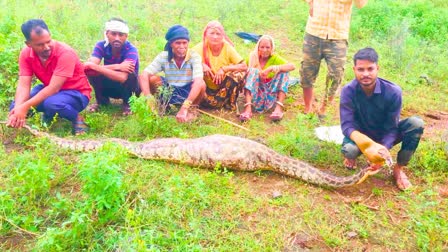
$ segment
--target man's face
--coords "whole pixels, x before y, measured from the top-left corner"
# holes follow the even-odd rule
[[[374,86],[376,81],[379,69],[379,67],[377,63],[372,62],[368,60],[356,60],[356,64],[353,68],[355,75],[356,78],[358,82],[362,87],[366,87],[366,88]]]
[[[43,29],[38,29],[36,33],[36,30],[32,30],[30,36],[30,40],[25,42],[27,46],[31,47],[34,52],[42,59],[47,59],[50,57],[54,44],[54,42],[52,41],[50,33],[47,30]]]
[[[106,33],[107,39],[108,37],[109,42],[113,48],[121,48],[126,41],[128,36],[128,34],[115,31],[107,31]]]
[[[172,51],[175,57],[178,58],[184,58],[186,55],[188,49],[189,41],[186,39],[180,39],[173,41],[171,44]]]

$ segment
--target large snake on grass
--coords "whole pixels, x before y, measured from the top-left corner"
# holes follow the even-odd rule
[[[302,180],[317,185],[337,188],[349,186],[363,182],[368,176],[377,173],[379,170],[372,170],[368,168],[362,169],[355,174],[345,177],[339,177],[320,170],[305,162],[282,155],[262,144],[251,140],[234,136],[224,135],[214,135],[191,139],[168,138],[156,139],[144,142],[132,142],[121,139],[112,138],[93,140],[74,140],[57,137],[37,130],[25,125],[24,127],[34,135],[38,137],[45,137],[49,138],[51,142],[63,148],[78,151],[91,151],[99,148],[109,141],[122,146],[131,154],[144,159],[157,160],[161,160],[189,165],[197,167],[209,168],[224,167],[232,170],[245,171],[268,170]],[[6,124],[0,120],[0,124]]]

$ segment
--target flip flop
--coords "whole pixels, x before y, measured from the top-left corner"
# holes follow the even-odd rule
[[[239,118],[241,122],[246,122],[250,120],[252,116],[252,112],[251,111],[249,112],[244,112],[240,114]],[[244,104],[244,107],[250,106],[253,104],[251,103],[248,103]]]
[[[273,112],[269,117],[272,121],[277,122],[281,120],[282,120],[284,113],[282,112]]]
[[[252,113],[250,112],[242,112],[244,113],[240,114],[239,118],[241,122],[246,122],[250,120],[252,116]]]
[[[77,120],[76,122],[72,123],[73,128],[72,130],[72,134],[77,136],[80,135],[87,133],[89,130],[89,126],[82,120]]]
[[[122,106],[122,115],[125,116],[132,115],[132,112],[130,107],[129,104],[125,103]]]
[[[92,104],[88,107],[88,111],[91,112],[98,112],[99,110],[99,106],[101,106],[97,103],[94,103]]]

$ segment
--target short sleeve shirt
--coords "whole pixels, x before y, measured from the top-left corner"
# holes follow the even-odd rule
[[[90,95],[92,90],[90,86],[87,78],[84,72],[84,67],[75,51],[66,44],[54,40],[54,45],[50,56],[43,66],[37,54],[33,51],[31,47],[26,47],[22,49],[19,58],[19,76],[34,76],[41,81],[44,86],[48,86],[53,75],[67,78],[60,90],[76,90],[78,91],[90,99]]]
[[[242,63],[243,59],[238,53],[235,48],[225,41],[222,50],[218,56],[214,56],[209,48],[206,49],[208,50],[207,55],[208,55],[212,71],[215,73],[222,67]],[[196,52],[201,56],[202,60],[204,60],[203,53],[203,42],[201,42],[191,49]],[[208,87],[217,88],[218,86],[214,84],[212,80],[206,77],[205,81]]]
[[[151,64],[146,67],[144,71],[150,74],[157,74],[161,72],[165,73],[165,80],[172,86],[178,87],[182,87],[188,84],[192,83],[195,78],[203,78],[202,60],[200,55],[194,51],[188,50],[186,57],[180,68],[176,65],[174,58],[168,61],[168,52],[164,51],[158,54]]]
[[[101,59],[104,59],[104,65],[119,64],[126,60],[129,60],[133,62],[135,66],[134,72],[138,75],[139,67],[139,59],[138,52],[137,48],[132,45],[129,41],[126,41],[122,47],[119,58],[112,55],[112,48],[110,44],[105,47],[104,48],[105,42],[104,40],[97,43],[94,48],[91,56]]]

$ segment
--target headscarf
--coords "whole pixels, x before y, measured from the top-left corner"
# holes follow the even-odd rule
[[[189,41],[190,41],[190,38],[188,29],[182,26],[177,24],[169,28],[164,38],[168,41],[167,42],[164,48],[165,51],[168,51],[168,59],[170,62],[173,57],[172,49],[170,45],[173,41],[180,39],[185,39]]]
[[[105,26],[104,34],[105,42],[104,47],[106,47],[109,45],[109,41],[106,34],[108,30],[109,31],[119,32],[127,34],[129,33],[129,28],[126,23],[123,22],[118,20],[111,20],[107,22],[106,21]]]
[[[206,40],[206,35],[209,29],[214,29],[218,30],[223,36],[224,38],[223,44],[224,43],[226,43],[224,41],[226,41],[233,47],[234,45],[232,41],[230,39],[225,32],[223,27],[221,23],[219,21],[215,20],[211,21],[206,25],[206,26],[204,30],[202,39],[203,45],[203,59],[204,63],[210,67],[211,67],[209,57],[207,53],[208,51],[208,44]]]
[[[270,57],[271,56],[273,55],[275,50],[275,46],[274,41],[272,37],[268,35],[263,35],[258,41],[255,48],[254,49],[250,54],[249,59],[249,63],[248,67],[251,68],[257,68],[261,69],[260,63],[259,60],[260,55],[259,54],[259,46],[262,40],[267,40],[271,42],[272,48]]]

